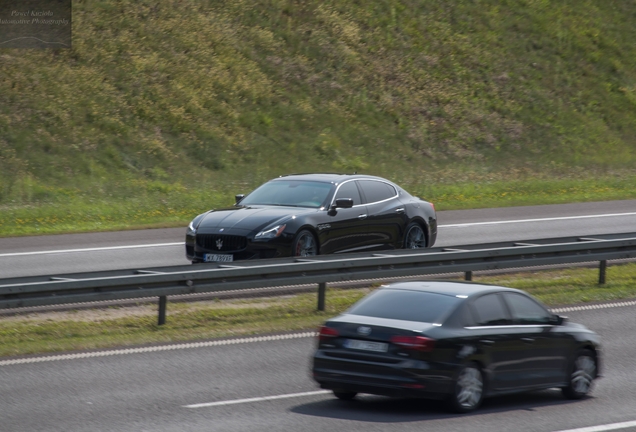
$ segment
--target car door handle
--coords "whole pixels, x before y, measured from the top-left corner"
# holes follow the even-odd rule
[[[488,345],[492,345],[496,342],[492,340],[480,340],[480,344],[481,343]]]
[[[530,344],[534,343],[535,339],[533,338],[521,338],[521,340],[525,343]]]
[[[404,213],[405,211],[405,209],[403,208],[397,208],[395,211],[398,213]]]
[[[358,216],[358,219],[365,219],[367,218],[367,214],[362,214]]]

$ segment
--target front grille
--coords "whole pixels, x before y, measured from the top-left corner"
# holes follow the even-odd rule
[[[206,250],[223,252],[224,251],[235,251],[245,249],[247,245],[247,241],[246,237],[229,235],[207,234],[200,234],[196,236],[196,242],[198,247]]]

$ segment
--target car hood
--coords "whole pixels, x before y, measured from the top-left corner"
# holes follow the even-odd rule
[[[210,211],[203,216],[198,226],[197,231],[201,233],[206,233],[217,232],[221,229],[229,231],[247,231],[258,230],[272,223],[300,214],[316,212],[316,209],[276,206],[263,206],[259,207],[235,207]]]

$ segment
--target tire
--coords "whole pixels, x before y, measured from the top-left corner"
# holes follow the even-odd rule
[[[473,411],[479,407],[483,399],[484,386],[483,375],[482,371],[476,363],[472,362],[463,367],[460,371],[454,386],[454,390],[448,401],[450,410],[457,413],[467,413]]]
[[[596,357],[591,350],[585,349],[579,351],[570,366],[570,374],[568,378],[568,386],[562,388],[562,393],[566,398],[576,400],[581,399],[589,394],[593,386],[593,382],[597,375],[597,364]]]
[[[318,255],[318,246],[315,238],[311,232],[307,230],[301,230],[297,235],[293,242],[292,249],[292,256],[313,256]]]
[[[408,225],[405,231],[403,249],[417,249],[426,247],[426,236],[421,226],[417,223],[413,222]]]
[[[333,390],[334,395],[339,399],[342,400],[348,401],[354,399],[357,394],[356,392],[352,392],[340,391]]]

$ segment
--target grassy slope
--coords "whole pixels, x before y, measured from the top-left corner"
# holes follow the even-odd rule
[[[438,209],[609,198],[635,197],[636,101],[636,3],[619,0],[453,0],[443,1],[389,0],[372,2],[346,1],[76,0],[73,5],[73,48],[69,50],[0,50],[0,235],[123,227],[127,225],[181,224],[205,208],[231,203],[233,193],[244,192],[270,177],[289,172],[318,171],[361,171],[385,176],[436,202]]]

